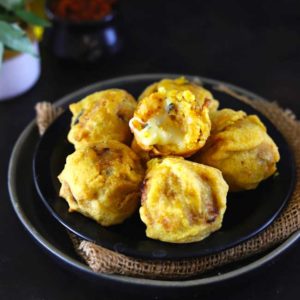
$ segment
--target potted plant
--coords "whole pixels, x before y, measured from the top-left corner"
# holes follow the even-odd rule
[[[49,26],[49,22],[31,11],[30,8],[33,1],[25,0],[0,0],[0,101],[14,97],[23,93],[32,87],[39,77],[40,73],[40,62],[38,58],[38,43],[34,33],[34,26],[44,27]]]

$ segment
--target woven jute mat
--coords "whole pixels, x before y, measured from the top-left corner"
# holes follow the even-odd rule
[[[272,224],[259,234],[253,238],[234,247],[216,254],[194,259],[174,260],[146,260],[133,258],[104,248],[88,241],[82,240],[70,234],[75,250],[94,272],[124,275],[143,278],[166,279],[182,279],[197,275],[231,263],[245,259],[258,253],[263,252],[279,244],[288,238],[291,234],[300,229],[300,182],[299,178],[300,164],[300,124],[290,110],[284,110],[275,103],[254,99],[250,99],[243,95],[236,93],[225,86],[219,85],[214,89],[228,94],[251,106],[262,113],[274,124],[284,137],[288,143],[295,157],[297,177],[295,187],[291,197],[288,203],[280,215]],[[57,108],[46,102],[36,104],[37,123],[41,135],[50,123],[62,112],[62,108]]]

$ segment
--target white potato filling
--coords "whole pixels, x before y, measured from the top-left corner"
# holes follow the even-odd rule
[[[134,117],[130,120],[129,125],[133,132],[137,134],[139,139],[144,145],[149,146],[157,144],[160,145],[176,144],[179,145],[183,143],[184,137],[184,133],[182,129],[171,119],[168,113],[172,102],[167,98],[165,102],[164,110],[162,110],[156,115],[152,117],[145,123],[140,118]],[[139,131],[134,125],[135,121],[141,124],[143,128]]]

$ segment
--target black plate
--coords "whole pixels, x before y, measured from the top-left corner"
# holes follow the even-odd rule
[[[292,155],[285,140],[268,119],[249,106],[230,96],[214,91],[214,95],[220,102],[222,107],[241,109],[249,113],[254,113],[258,115],[266,126],[270,135],[278,145],[281,156],[278,166],[279,176],[272,177],[261,183],[256,190],[229,194],[227,209],[221,229],[204,240],[200,242],[188,244],[171,244],[149,239],[145,236],[145,227],[137,214],[122,224],[105,228],[93,221],[77,213],[69,213],[67,203],[62,199],[58,197],[59,185],[57,176],[63,168],[66,156],[73,151],[73,147],[68,142],[66,138],[71,118],[71,114],[67,111],[60,116],[48,129],[39,142],[35,155],[33,167],[35,183],[37,189],[44,203],[54,217],[71,231],[81,237],[108,248],[130,256],[154,259],[174,259],[198,257],[215,253],[236,245],[252,237],[268,226],[279,213],[290,196],[294,183],[295,173]],[[135,80],[113,80],[100,85],[94,85],[68,96],[68,103],[77,101],[86,95],[100,89],[113,88],[124,88],[136,96],[148,85],[162,77],[158,76],[144,76]],[[203,81],[205,86],[212,91],[211,81]]]

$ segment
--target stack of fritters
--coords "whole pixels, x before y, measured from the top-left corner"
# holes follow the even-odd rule
[[[137,154],[133,150],[123,143],[130,143],[132,136],[129,129],[128,123],[136,107],[136,102],[132,96],[124,90],[113,89],[95,93],[70,106],[73,116],[71,127],[68,137],[69,141],[75,145],[75,152],[68,156],[64,169],[58,177],[61,183],[60,196],[66,199],[69,205],[69,211],[76,211],[95,220],[103,226],[107,226],[120,223],[133,214],[139,204],[140,198],[140,188],[144,175],[144,169]]]
[[[59,177],[62,184],[60,195],[67,200],[71,211],[75,210],[94,219],[102,225],[106,226],[120,223],[133,214],[136,208],[140,206],[140,218],[146,225],[146,235],[151,238],[174,243],[184,243],[200,241],[221,227],[226,207],[227,192],[254,189],[260,182],[273,174],[280,157],[277,147],[268,135],[265,127],[257,116],[229,109],[218,110],[219,102],[204,88],[181,77],[177,79],[164,79],[147,87],[140,96],[138,104],[126,91],[114,89],[99,92],[89,96],[77,103],[70,105],[73,117],[68,139],[75,145],[76,151],[68,157],[65,167]],[[131,145],[131,149],[124,144]],[[145,174],[143,166],[147,169]]]

